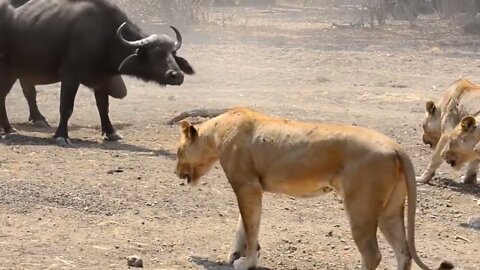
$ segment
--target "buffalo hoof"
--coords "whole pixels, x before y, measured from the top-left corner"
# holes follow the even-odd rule
[[[50,127],[50,126],[49,122],[45,119],[38,119],[36,120],[32,120],[31,123],[36,127],[43,128]]]
[[[1,135],[1,139],[9,139],[9,137],[11,137],[19,133],[18,132],[15,128],[11,128],[7,130],[4,130],[6,131],[2,134]]]
[[[63,147],[72,146],[73,144],[71,142],[69,138],[59,137],[57,137],[56,140],[57,145]]]
[[[12,127],[6,130],[5,131],[4,133],[5,135],[14,134],[18,133],[18,129],[17,131],[16,129]]]
[[[118,141],[123,139],[123,138],[119,133],[115,132],[114,133],[106,134],[106,140],[109,141]]]

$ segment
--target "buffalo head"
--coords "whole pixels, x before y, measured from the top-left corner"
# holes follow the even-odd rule
[[[123,37],[122,32],[127,23],[123,23],[117,30],[117,36],[124,45],[135,49],[135,53],[130,55],[124,59],[118,67],[118,71],[123,74],[127,74],[135,76],[148,81],[154,81],[162,85],[181,85],[184,80],[184,73],[190,75],[195,73],[188,61],[176,54],[182,44],[182,38],[180,33],[175,27],[171,26],[176,35],[176,41],[166,35],[151,35],[142,39],[132,41],[128,41]]]

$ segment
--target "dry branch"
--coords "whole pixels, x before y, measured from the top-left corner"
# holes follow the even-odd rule
[[[180,121],[190,117],[195,117],[212,118],[224,113],[228,111],[230,109],[220,109],[208,108],[206,109],[196,109],[180,113],[180,114],[170,119],[167,123],[169,125],[173,125],[179,122]]]
[[[342,29],[349,28],[364,28],[364,23],[358,23],[352,24],[354,23],[346,24],[342,24],[332,23],[332,26],[335,27]]]

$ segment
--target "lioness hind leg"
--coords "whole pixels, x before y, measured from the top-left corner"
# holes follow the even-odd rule
[[[403,216],[403,210],[402,214],[390,217],[380,217],[379,222],[379,227],[382,233],[385,237],[388,242],[394,250],[397,261],[397,270],[411,270],[411,263],[412,259],[409,251],[408,244],[406,240],[404,221]]]
[[[377,268],[381,260],[381,254],[378,245],[376,232],[378,223],[376,213],[370,209],[361,203],[356,203],[352,201],[348,202],[346,199],[346,209],[349,216],[352,235],[356,245],[357,246],[362,257],[362,265],[361,270],[373,270]]]

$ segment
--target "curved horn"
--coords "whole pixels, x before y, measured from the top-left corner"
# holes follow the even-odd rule
[[[180,49],[182,44],[182,37],[180,33],[174,26],[169,26],[172,28],[176,35],[176,39],[177,41],[175,42],[174,49],[176,51]]]
[[[154,34],[142,39],[134,41],[129,41],[125,40],[122,34],[123,29],[126,25],[128,23],[124,22],[118,27],[117,32],[117,36],[124,44],[137,48],[142,47],[159,38],[158,37],[158,36]]]
[[[122,61],[117,70],[119,72],[121,72],[125,64],[131,60],[132,59],[137,57],[139,55],[135,54],[131,54],[133,55],[130,55]]]

